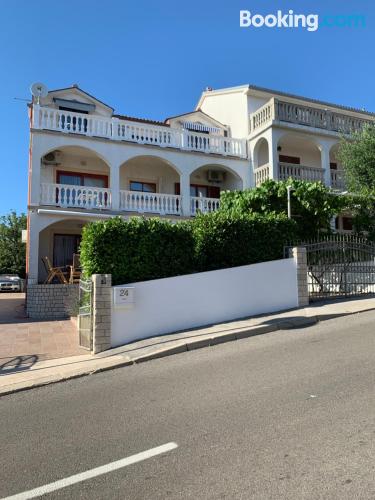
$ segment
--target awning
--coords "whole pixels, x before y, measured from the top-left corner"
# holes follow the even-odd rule
[[[184,129],[194,130],[202,132],[207,132],[216,134],[220,134],[222,130],[216,127],[211,127],[198,122],[183,122],[182,124]]]

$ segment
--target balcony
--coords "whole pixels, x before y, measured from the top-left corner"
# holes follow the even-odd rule
[[[69,134],[75,134],[84,136],[105,138],[118,141],[124,141],[144,145],[152,145],[165,148],[166,147],[179,149],[185,151],[191,151],[243,158],[247,158],[247,151],[246,140],[226,137],[219,135],[194,132],[185,129],[141,123],[114,118],[106,118],[99,116],[66,111],[34,105],[32,128],[36,129],[51,130]]]
[[[62,208],[73,208],[87,210],[100,210],[109,211],[113,209],[112,202],[112,194],[111,189],[105,188],[90,187],[51,183],[42,183],[40,204],[44,206],[52,206]],[[182,209],[182,196],[162,193],[150,193],[126,190],[120,190],[119,194],[120,200],[120,212],[130,212],[143,214],[171,215],[176,216],[184,215]],[[218,209],[221,201],[217,198],[195,197],[190,197],[190,212],[186,216],[196,216],[199,212],[206,213],[211,212]]]
[[[281,101],[277,99],[272,99],[259,109],[250,115],[251,129],[252,134],[259,131],[274,122],[285,123],[295,125],[301,125],[329,131],[341,134],[349,134],[362,130],[365,124],[373,124],[375,120],[368,120],[351,116],[346,114],[330,111],[325,109],[291,103],[286,101]]]
[[[290,178],[298,180],[302,180],[312,182],[324,182],[324,172],[322,168],[318,167],[313,167],[284,163],[279,163],[278,174],[278,180],[286,180]],[[344,191],[346,188],[344,176],[344,172],[341,170],[332,170],[330,171],[331,179],[331,188],[338,191]],[[268,163],[259,167],[254,170],[254,182],[257,187],[270,178],[270,167]]]

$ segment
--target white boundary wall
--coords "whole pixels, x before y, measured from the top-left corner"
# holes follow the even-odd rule
[[[265,313],[269,313],[298,306],[297,271],[296,260],[286,259],[220,270],[142,282],[113,287],[112,294],[112,325],[111,346],[115,347],[140,339],[249,316]],[[134,303],[126,306],[114,306],[114,296],[117,289],[125,287],[134,287]]]

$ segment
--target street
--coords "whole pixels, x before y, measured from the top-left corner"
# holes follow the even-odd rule
[[[1,438],[0,469],[0,498],[5,498],[56,482],[110,464],[107,468],[69,481],[57,483],[43,498],[74,499],[272,499],[300,500],[305,499],[375,499],[375,311],[365,313],[328,320],[308,328],[275,332],[106,372],[7,396],[0,398],[0,434]],[[128,458],[164,445],[168,447],[133,458]],[[16,498],[33,498],[27,494]]]

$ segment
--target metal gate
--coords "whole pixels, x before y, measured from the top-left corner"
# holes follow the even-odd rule
[[[92,349],[92,279],[83,280],[81,279],[79,283],[79,311],[78,315],[79,335],[79,342],[80,346],[90,350]]]
[[[345,235],[334,235],[321,240],[302,245],[306,246],[309,296],[310,300],[318,300],[326,298],[356,296],[375,293],[375,244],[367,240]]]

